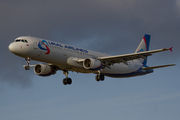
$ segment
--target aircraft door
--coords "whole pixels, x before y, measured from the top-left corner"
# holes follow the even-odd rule
[[[33,46],[33,51],[32,56],[35,57],[39,57],[40,56],[40,52],[38,46],[38,42],[33,39],[33,44],[32,42]]]
[[[33,48],[36,50],[38,50],[38,43],[35,41],[33,41]]]

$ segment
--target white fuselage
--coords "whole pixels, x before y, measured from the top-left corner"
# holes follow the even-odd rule
[[[14,42],[9,45],[9,47],[10,51],[19,56],[25,58],[29,57],[33,60],[55,65],[62,69],[62,70],[73,71],[84,73],[98,73],[98,71],[90,70],[85,69],[83,66],[71,60],[76,59],[81,59],[92,58],[96,59],[97,57],[101,57],[110,56],[106,54],[93,51],[75,47],[68,45],[51,41],[34,37],[27,36],[23,36],[21,37],[16,38],[18,39],[27,40],[27,42]],[[140,70],[143,65],[142,64],[142,58],[141,60],[137,59],[131,61],[127,61],[128,65],[127,65],[123,63],[116,63],[112,66],[110,68],[106,67],[106,68],[101,70],[101,73],[107,76],[114,77],[128,77],[147,74],[151,72],[148,72]]]

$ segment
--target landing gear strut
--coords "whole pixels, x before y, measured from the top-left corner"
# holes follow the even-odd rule
[[[28,57],[26,58],[25,59],[27,63],[26,67],[25,65],[25,70],[30,70],[30,66],[29,66],[31,58]]]
[[[105,78],[103,74],[101,74],[101,70],[99,70],[98,73],[95,78],[97,82],[98,80],[98,82],[101,81],[99,80],[104,81]]]
[[[65,74],[66,78],[63,79],[63,84],[65,85],[69,84],[68,85],[72,84],[72,79],[70,78],[68,78],[68,71],[63,71],[63,74]]]

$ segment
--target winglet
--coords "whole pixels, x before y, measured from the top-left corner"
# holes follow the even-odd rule
[[[172,48],[174,47],[169,48],[170,51],[172,52]]]

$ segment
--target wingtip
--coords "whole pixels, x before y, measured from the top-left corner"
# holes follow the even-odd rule
[[[170,51],[172,52],[172,48],[174,47],[169,48]]]

